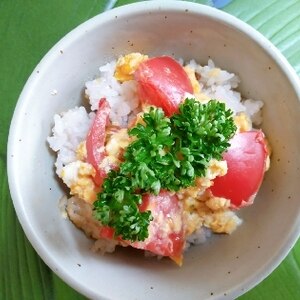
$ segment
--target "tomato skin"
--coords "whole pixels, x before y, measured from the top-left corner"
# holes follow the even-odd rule
[[[184,96],[186,92],[193,94],[193,89],[190,81],[186,73],[181,65],[177,61],[170,57],[166,56],[162,56],[149,59],[141,63],[135,72],[134,77],[138,84],[138,95],[141,101],[146,102],[157,107],[161,107],[168,117],[178,111],[179,104],[184,100]]]
[[[97,186],[99,186],[102,184],[103,180],[106,176],[106,171],[102,168],[100,168],[100,164],[106,155],[104,145],[106,136],[106,132],[105,128],[109,120],[110,107],[109,104],[105,98],[99,99],[99,107],[97,112],[93,123],[88,133],[86,140],[87,158],[87,162],[91,164],[95,168],[96,172],[96,176],[95,176],[94,180]]]
[[[99,235],[101,238],[112,239],[114,238],[114,229],[110,227],[106,226],[104,226],[99,228]]]
[[[268,152],[264,134],[261,130],[251,130],[253,131],[244,132],[236,134],[230,142],[231,145],[222,157],[227,161],[228,171],[225,176],[217,177],[214,181],[211,191],[214,196],[230,199],[232,208],[242,208],[240,207],[251,205],[258,191],[263,179]]]

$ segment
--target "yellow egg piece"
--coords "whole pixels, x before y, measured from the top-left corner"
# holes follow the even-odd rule
[[[117,62],[115,71],[114,76],[117,80],[121,82],[128,81],[134,79],[134,73],[140,64],[142,62],[148,59],[148,56],[140,53],[131,53],[124,56],[120,56]]]

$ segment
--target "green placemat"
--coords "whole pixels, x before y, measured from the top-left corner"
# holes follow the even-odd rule
[[[125,0],[112,1],[98,0],[54,0],[50,1],[40,0],[0,0],[0,146],[0,282],[0,299],[14,300],[18,299],[55,299],[85,299],[63,282],[43,263],[27,240],[18,222],[12,203],[8,188],[6,166],[6,148],[9,125],[17,99],[27,79],[35,66],[51,47],[63,36],[79,24],[101,12],[112,5],[118,6],[137,1]],[[294,68],[300,74],[300,0],[235,0],[226,6],[223,10],[247,22],[267,37],[278,47]],[[239,299],[300,299],[300,240],[287,257],[272,274],[256,287],[244,295]],[[191,1],[206,4],[213,1]]]

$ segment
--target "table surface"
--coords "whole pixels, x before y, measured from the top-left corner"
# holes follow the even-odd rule
[[[67,285],[50,270],[38,256],[26,238],[18,221],[13,207],[8,187],[6,165],[6,147],[10,121],[19,95],[27,79],[37,63],[57,41],[76,26],[107,9],[137,1],[131,0],[119,0],[115,1],[97,0],[53,0],[49,1],[29,0],[0,0],[0,102],[0,202],[0,299],[67,299],[84,299],[84,297]],[[300,0],[236,0],[221,9],[246,22],[255,28],[274,43],[300,76]],[[286,258],[274,272],[256,287],[239,298],[244,300],[249,299],[300,299],[300,239]],[[209,5],[222,1],[191,1]]]

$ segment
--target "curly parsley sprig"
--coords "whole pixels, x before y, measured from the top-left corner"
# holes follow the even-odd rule
[[[224,151],[229,147],[229,140],[234,135],[236,128],[232,116],[232,111],[226,109],[225,104],[212,99],[206,104],[202,104],[194,99],[186,99],[179,107],[179,113],[175,114],[169,119],[160,108],[151,108],[149,112],[144,114],[143,121],[130,130],[128,134],[137,137],[127,148],[124,154],[124,161],[120,166],[119,171],[111,171],[103,182],[102,190],[98,195],[98,199],[94,204],[94,215],[102,224],[115,228],[115,235],[131,241],[144,241],[148,236],[148,227],[152,218],[150,211],[140,212],[138,207],[142,202],[142,193],[148,193],[158,194],[161,189],[175,191],[193,185],[197,177],[204,176],[209,162],[212,158],[220,160]]]

